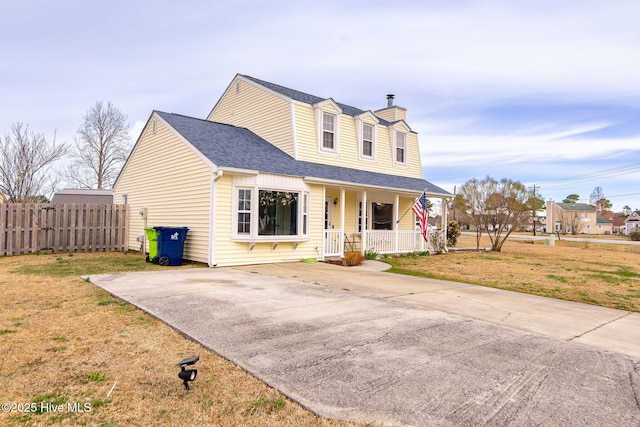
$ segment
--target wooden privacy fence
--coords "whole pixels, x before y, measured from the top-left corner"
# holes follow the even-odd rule
[[[85,252],[108,251],[125,251],[127,247],[128,225],[128,205],[47,204],[27,203],[0,203],[0,256],[6,256],[42,252]]]

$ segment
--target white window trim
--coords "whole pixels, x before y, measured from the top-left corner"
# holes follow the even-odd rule
[[[299,189],[280,188],[239,185],[234,185],[232,197],[232,241],[239,242],[299,242],[309,240],[310,236],[310,193]],[[297,193],[299,202],[297,217],[298,223],[296,227],[300,234],[292,235],[259,235],[259,217],[258,213],[259,205],[259,191],[275,191],[282,192]],[[251,212],[250,233],[248,234],[238,233],[238,216],[239,190],[247,190],[251,190]],[[304,213],[304,205],[305,195],[307,203],[306,209],[308,213]],[[306,228],[307,233],[304,234],[304,224],[305,218],[307,223]]]
[[[254,192],[252,187],[237,187],[235,191],[235,195],[234,210],[235,210],[234,219],[235,223],[234,227],[234,231],[237,236],[249,236],[254,229],[253,218],[254,220],[254,214],[253,207],[255,204]],[[250,190],[250,210],[242,210],[242,212],[248,212],[250,215],[250,221],[249,225],[250,229],[250,233],[240,233],[238,230],[239,220],[238,222],[238,217],[241,212],[239,208],[239,200],[240,202],[239,192],[242,190]]]
[[[392,133],[392,156],[393,164],[397,166],[401,166],[405,167],[408,166],[408,133],[400,130],[394,129]],[[404,134],[404,162],[397,162],[398,134]]]
[[[358,155],[360,160],[371,161],[376,161],[377,157],[377,152],[376,148],[377,144],[377,125],[373,123],[368,122],[358,119],[356,129],[357,133],[358,147]],[[372,155],[368,156],[364,155],[364,125],[368,125],[372,126]]]
[[[326,109],[316,108],[316,127],[318,151],[320,153],[328,154],[339,155],[340,127],[340,113]],[[325,148],[323,144],[323,135],[324,131],[323,127],[324,123],[324,113],[326,113],[334,116],[335,120],[334,139],[334,148],[332,149]]]
[[[366,215],[363,219],[361,215],[363,208],[363,203],[361,198],[357,198],[356,203],[356,210],[355,214],[356,220],[355,224],[356,226],[356,234],[358,235],[362,233],[362,229],[366,230],[370,229],[369,221],[370,209],[366,209]],[[367,203],[371,203],[370,201]],[[360,227],[360,229],[357,228]]]

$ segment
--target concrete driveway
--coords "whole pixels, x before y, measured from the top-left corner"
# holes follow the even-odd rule
[[[236,268],[201,269],[92,276],[91,281],[111,293],[138,306],[233,362],[318,414],[329,418],[396,425],[455,426],[501,425],[618,426],[640,425],[640,358],[623,354],[636,350],[608,351],[578,340],[611,324],[616,333],[638,325],[638,318],[627,313],[578,304],[566,308],[580,318],[574,323],[553,300],[499,291],[484,294],[467,285],[322,264],[294,263]],[[494,321],[478,320],[484,313],[495,317]],[[555,329],[547,317],[560,316]],[[461,307],[452,311],[452,301]],[[636,339],[626,334],[626,342]],[[479,311],[465,314],[459,311]]]

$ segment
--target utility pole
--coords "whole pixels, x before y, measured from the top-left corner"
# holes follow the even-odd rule
[[[536,185],[533,185],[533,201],[532,205],[533,215],[533,236],[536,236],[536,199],[537,201],[536,194]]]

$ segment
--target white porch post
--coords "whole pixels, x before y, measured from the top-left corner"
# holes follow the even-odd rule
[[[395,193],[394,210],[394,221],[395,225],[394,229],[395,233],[394,252],[398,253],[399,237],[398,228],[399,230],[399,194]]]
[[[321,261],[324,261],[325,257],[327,241],[327,231],[324,225],[324,221],[326,213],[325,210],[326,190],[326,186],[323,185],[322,190],[322,206],[323,206],[322,210],[323,214],[322,219],[323,228],[322,235],[322,252]]]
[[[345,190],[343,186],[340,190],[340,221],[342,232],[340,248],[340,256],[344,258],[344,246],[345,224]]]
[[[442,218],[441,216],[443,234],[444,238],[444,250],[447,251],[447,245],[446,247],[447,237],[447,233],[448,215],[447,202],[446,204],[447,199],[443,198],[442,199]]]
[[[362,224],[361,233],[361,251],[364,256],[367,249],[366,246],[366,241],[367,219],[368,218],[367,211],[367,194],[366,190],[362,190],[362,211],[361,226]]]

